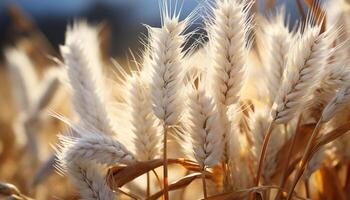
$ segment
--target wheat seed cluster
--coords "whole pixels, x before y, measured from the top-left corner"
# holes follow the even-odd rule
[[[78,190],[80,199],[97,200],[132,199],[249,199],[288,199],[349,199],[350,178],[342,178],[341,171],[350,160],[349,138],[350,122],[350,43],[350,12],[341,12],[340,2],[337,12],[330,12],[334,3],[314,1],[309,6],[309,10],[297,23],[292,21],[283,5],[264,14],[257,12],[256,2],[247,0],[216,0],[202,2],[190,15],[184,16],[179,8],[166,1],[160,3],[161,23],[160,27],[145,26],[147,32],[142,41],[143,46],[133,58],[133,64],[125,66],[113,60],[113,75],[107,75],[100,48],[100,27],[81,20],[68,25],[64,43],[60,47],[59,69],[49,70],[42,81],[38,80],[28,56],[16,49],[6,49],[5,56],[13,84],[14,95],[19,112],[16,126],[28,140],[16,142],[28,148],[31,155],[35,155],[31,161],[32,166],[39,166],[42,162],[34,133],[42,122],[40,116],[52,99],[60,83],[70,92],[70,99],[75,117],[66,117],[57,113],[53,114],[67,125],[67,130],[58,137],[59,142],[52,145],[55,151],[47,163],[55,167],[57,172],[70,180]],[[335,181],[337,190],[329,196],[324,184],[330,184],[327,180]],[[17,192],[18,199],[31,199]],[[37,87],[35,95],[29,91]]]

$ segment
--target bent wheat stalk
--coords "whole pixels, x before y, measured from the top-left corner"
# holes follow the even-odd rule
[[[291,199],[291,194],[294,190],[307,165],[307,160],[312,152],[313,145],[315,144],[315,140],[318,135],[319,131],[321,128],[322,123],[327,122],[341,107],[344,103],[349,101],[350,97],[350,88],[349,86],[345,86],[340,90],[324,109],[320,118],[311,136],[303,154],[303,156],[298,166],[298,168],[294,179],[292,183],[290,191],[288,195],[287,200]]]

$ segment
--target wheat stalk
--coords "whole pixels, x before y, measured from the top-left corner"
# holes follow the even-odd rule
[[[163,145],[164,175],[164,189],[165,199],[168,200],[167,175],[167,134],[169,127],[177,124],[179,120],[179,116],[182,111],[182,95],[181,91],[184,73],[181,67],[181,63],[183,55],[182,50],[182,46],[184,42],[184,37],[182,34],[186,27],[186,21],[179,22],[178,16],[171,17],[168,12],[167,7],[166,6],[163,15],[163,19],[162,28],[149,28],[150,39],[150,54],[151,58],[149,66],[150,78],[150,83],[152,99],[154,113],[162,122],[164,131],[163,136],[164,136],[163,140],[164,146]]]

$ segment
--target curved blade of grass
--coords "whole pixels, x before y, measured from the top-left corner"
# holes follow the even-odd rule
[[[138,177],[150,171],[163,165],[163,160],[161,159],[157,159],[149,161],[134,163],[136,164],[125,166],[114,166],[109,169],[107,173],[107,181],[108,185],[112,188],[115,188],[120,187]],[[193,171],[200,172],[201,170],[199,166],[194,162],[189,160],[183,159],[168,159],[168,164],[178,164],[191,171]]]

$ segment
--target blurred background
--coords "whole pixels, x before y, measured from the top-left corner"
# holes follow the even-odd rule
[[[28,35],[34,29],[40,30],[53,48],[57,50],[59,44],[63,44],[66,26],[75,19],[88,19],[89,22],[102,23],[106,24],[108,31],[111,35],[107,36],[110,38],[109,49],[112,56],[125,56],[128,48],[135,49],[139,43],[139,39],[145,30],[142,24],[147,24],[153,26],[159,26],[160,22],[159,4],[159,0],[64,0],[0,0],[0,45],[1,49],[5,46],[13,44],[16,38]],[[182,17],[186,16],[200,4],[204,2],[200,0],[188,0],[184,1],[178,1],[183,3]],[[296,19],[298,15],[298,11],[294,0],[278,0],[277,4],[285,3],[292,20]],[[260,10],[265,10],[265,1],[259,0],[258,5]]]

